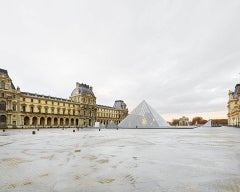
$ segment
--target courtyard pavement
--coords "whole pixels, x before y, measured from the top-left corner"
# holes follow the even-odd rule
[[[137,191],[146,192],[209,192],[240,192],[240,129],[227,127],[209,128],[200,127],[195,129],[183,129],[179,130],[161,129],[140,130],[128,129],[111,130],[107,129],[80,129],[73,133],[73,129],[41,129],[32,136],[32,130],[7,130],[3,133],[0,129],[0,191],[6,192],[11,191],[22,192],[33,191],[46,192],[50,191],[59,192],[106,192],[110,191],[119,192]]]

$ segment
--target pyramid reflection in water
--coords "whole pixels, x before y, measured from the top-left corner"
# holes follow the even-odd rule
[[[148,105],[146,101],[142,101],[124,120],[122,120],[118,126],[122,128],[154,128],[169,127],[169,125],[153,108],[149,105]]]

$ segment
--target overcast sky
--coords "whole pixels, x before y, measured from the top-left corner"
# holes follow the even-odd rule
[[[91,85],[99,104],[112,106],[115,99],[121,99],[125,101],[130,111],[144,99],[164,117],[168,120],[183,115],[193,115],[202,114],[205,118],[226,117],[228,96],[228,89],[233,90],[236,83],[240,82],[240,25],[240,0],[213,0],[209,1],[177,0],[80,0],[72,1],[68,0],[44,1],[20,1],[2,0],[0,4],[0,68],[7,69],[15,86],[19,86],[21,90],[64,98],[68,98],[75,87],[76,82],[85,83]]]

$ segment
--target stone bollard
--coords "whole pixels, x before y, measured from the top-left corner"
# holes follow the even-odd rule
[[[72,131],[75,132],[75,130]]]
[[[32,131],[33,136],[35,134],[37,133],[34,131]]]

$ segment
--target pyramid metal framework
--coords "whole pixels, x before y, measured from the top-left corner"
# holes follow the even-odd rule
[[[119,125],[117,125],[121,128],[154,128],[169,127],[169,124],[152,108],[144,99],[125,119],[121,121]]]

